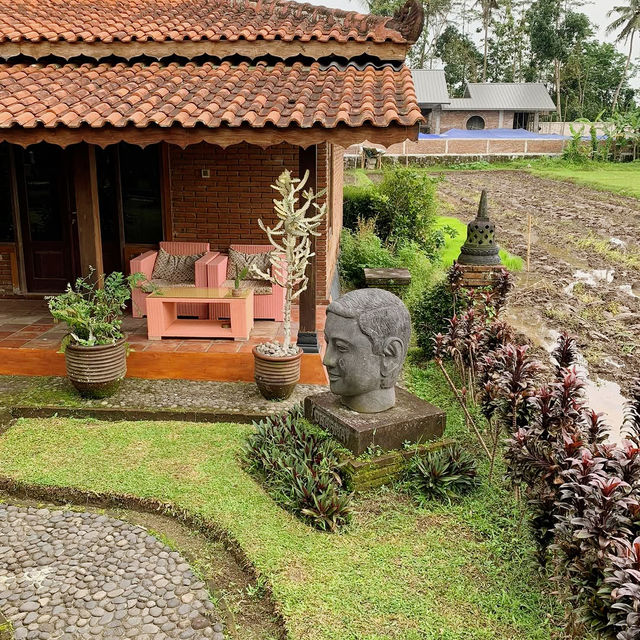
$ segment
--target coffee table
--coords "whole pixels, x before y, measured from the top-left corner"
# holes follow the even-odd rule
[[[149,340],[159,340],[164,337],[194,337],[203,338],[223,337],[247,340],[254,324],[253,289],[242,289],[239,296],[234,296],[230,288],[165,287],[157,290],[147,297],[147,323]],[[229,304],[231,322],[212,319],[177,318],[177,305],[184,302],[213,304],[218,303]]]

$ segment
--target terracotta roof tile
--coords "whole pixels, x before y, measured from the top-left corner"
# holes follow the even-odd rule
[[[308,4],[299,4],[290,0],[257,1],[253,0],[99,0],[0,0],[0,42],[41,41],[77,41],[96,42],[131,41],[240,40],[327,41],[390,42],[403,43],[408,42],[391,18],[344,11]]]
[[[281,62],[271,66],[266,63],[233,65],[229,62],[179,65],[175,63],[164,65],[156,62],[148,65],[136,63],[65,65],[0,65],[0,127],[21,126],[25,127],[88,126],[144,127],[152,123],[165,127],[175,123],[185,127],[218,127],[222,122],[234,127],[245,125],[262,127],[269,123],[281,128],[294,124],[306,128],[316,125],[332,128],[340,124],[358,126],[368,123],[379,128],[394,123],[409,127],[421,120],[409,68],[403,67],[397,70],[390,66],[379,68],[370,65],[362,69],[352,65],[342,69],[332,66],[325,68],[316,63],[306,66],[299,62],[289,65]]]

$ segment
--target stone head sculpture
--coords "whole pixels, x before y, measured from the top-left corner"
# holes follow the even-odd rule
[[[325,332],[327,347],[323,363],[327,369],[331,391],[342,398],[343,404],[360,413],[376,413],[393,407],[395,403],[395,386],[408,350],[411,328],[409,312],[404,304],[398,297],[387,291],[373,288],[350,291],[330,304],[327,309]]]

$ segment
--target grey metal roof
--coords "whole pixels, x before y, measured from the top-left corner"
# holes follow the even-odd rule
[[[434,104],[448,104],[450,101],[448,94],[444,70],[416,69],[411,70],[413,79],[418,103],[421,105]]]
[[[465,97],[449,99],[449,104],[443,104],[443,110],[503,110],[526,111],[547,111],[552,112],[556,110],[555,105],[545,87],[542,83],[468,83],[465,93]]]

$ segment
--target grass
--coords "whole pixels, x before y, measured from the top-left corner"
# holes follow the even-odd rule
[[[582,184],[600,190],[612,192],[631,197],[640,198],[640,160],[630,163],[589,163],[572,165],[565,162],[549,163],[532,163],[532,173],[541,177],[557,179]]]
[[[440,229],[449,228],[453,229],[456,234],[452,237],[447,234],[445,244],[440,253],[442,263],[445,268],[450,267],[460,254],[460,250],[466,238],[467,225],[455,217],[439,216],[436,222],[436,228]],[[511,254],[504,249],[500,249],[500,257],[504,266],[511,271],[518,271],[522,270],[524,264],[522,258]]]
[[[244,470],[238,458],[251,426],[235,424],[184,424],[176,422],[113,422],[53,418],[20,420],[0,438],[0,468],[4,475],[29,483],[133,494],[168,502],[216,523],[237,541],[273,593],[286,622],[289,637],[295,640],[546,640],[552,637],[557,611],[547,583],[532,564],[532,542],[521,524],[521,513],[505,488],[486,486],[454,505],[431,504],[420,508],[393,488],[356,498],[354,523],[344,532],[332,535],[314,531],[278,507]],[[433,367],[409,367],[409,383],[416,392],[448,411],[447,435],[465,435],[464,421],[440,375]]]

